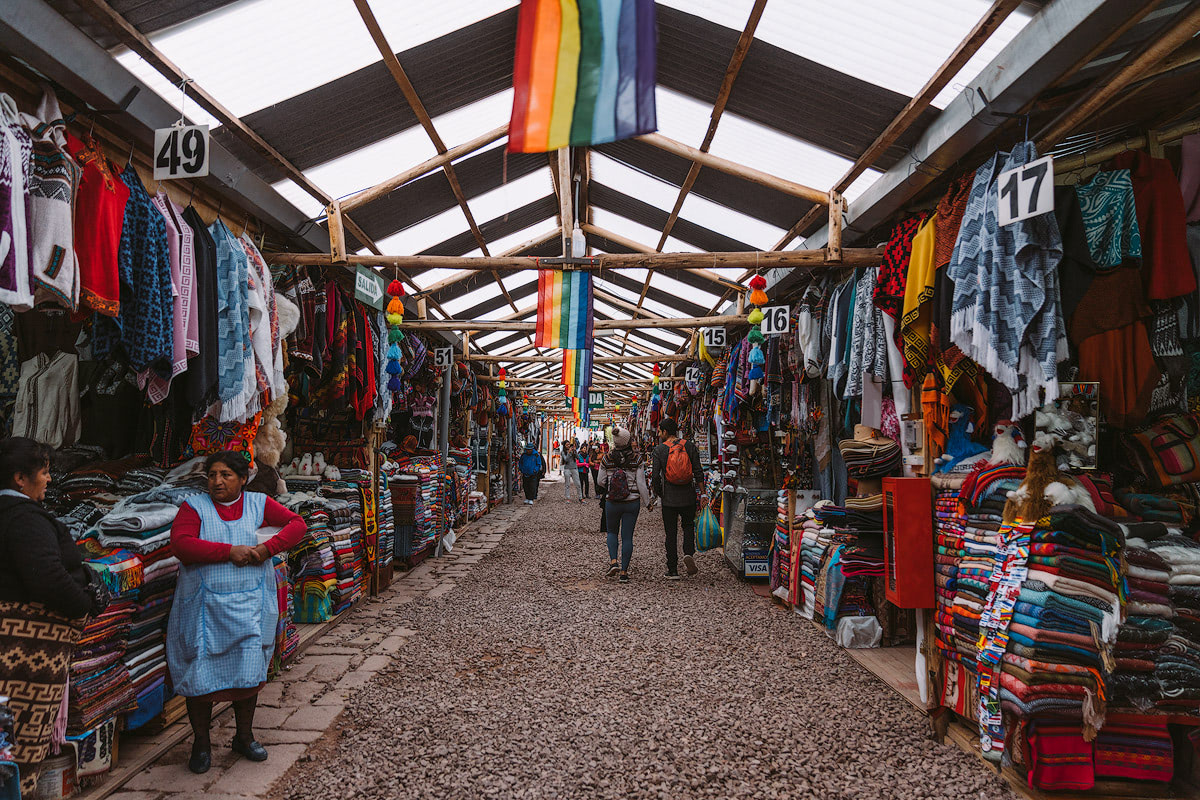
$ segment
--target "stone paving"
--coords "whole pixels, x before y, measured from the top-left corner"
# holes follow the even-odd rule
[[[367,684],[417,632],[404,620],[403,609],[419,599],[438,597],[448,592],[500,543],[506,530],[529,509],[520,503],[498,506],[460,533],[451,553],[427,560],[408,573],[399,573],[382,596],[367,599],[309,647],[276,679],[267,684],[261,692],[255,720],[256,737],[269,749],[269,760],[256,764],[239,758],[228,747],[233,734],[233,713],[227,712],[213,723],[213,769],[198,776],[185,769],[191,746],[191,736],[109,796],[115,800],[237,800],[264,796],[275,781],[306,756],[309,746],[321,739],[342,714],[349,696]]]

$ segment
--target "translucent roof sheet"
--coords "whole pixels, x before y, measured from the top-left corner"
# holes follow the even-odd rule
[[[152,36],[151,42],[239,118],[379,61],[379,52],[351,0],[242,0]],[[439,0],[435,3],[401,2],[373,2],[371,8],[394,51],[399,53],[516,5],[516,0]],[[178,99],[178,87],[173,87],[137,55],[127,51],[118,55],[118,60],[174,104]],[[201,111],[198,120],[208,116]]]
[[[755,38],[852,76],[911,97],[919,91],[990,7],[992,0],[858,0],[833,4],[824,0],[779,0],[768,2],[755,32]],[[941,109],[1000,52],[1033,15],[1031,9],[1022,8],[1013,13],[933,103]],[[661,3],[739,31],[744,29],[754,0],[657,0]]]

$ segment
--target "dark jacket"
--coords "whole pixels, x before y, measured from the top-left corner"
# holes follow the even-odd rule
[[[545,470],[544,460],[540,454],[536,450],[527,445],[519,461],[519,469],[522,475],[527,477],[544,474]]]
[[[698,449],[691,440],[686,440],[685,450],[692,464],[692,482],[686,485],[678,485],[667,482],[665,478],[666,463],[669,456],[669,446],[665,443],[661,443],[654,448],[652,455],[652,486],[662,505],[672,507],[686,507],[696,505],[696,488],[705,486]]]
[[[20,602],[39,602],[51,610],[72,618],[82,617],[93,610],[92,593],[87,589],[88,577],[79,551],[66,528],[38,503],[31,499],[0,495],[0,600]]]

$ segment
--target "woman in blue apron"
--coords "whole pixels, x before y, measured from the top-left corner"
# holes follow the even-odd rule
[[[246,453],[228,451],[211,455],[206,462],[208,493],[191,497],[182,505],[172,527],[172,550],[182,564],[169,620],[166,649],[168,665],[175,692],[185,698],[195,740],[188,766],[194,773],[205,773],[211,765],[210,725],[214,702],[233,702],[237,730],[232,745],[234,751],[256,762],[267,759],[267,751],[253,737],[253,720],[258,693],[266,681],[268,666],[273,655],[279,610],[272,557],[297,544],[307,530],[302,518],[261,493],[243,491],[250,475]],[[259,530],[264,527],[279,527],[279,532],[260,544]]]

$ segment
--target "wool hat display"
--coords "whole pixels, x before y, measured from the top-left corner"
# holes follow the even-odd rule
[[[878,477],[890,474],[900,467],[902,462],[902,451],[897,442],[880,434],[868,426],[856,425],[854,439],[839,441],[839,447],[849,475],[856,478]]]
[[[613,445],[616,449],[621,449],[629,446],[632,439],[632,433],[625,427],[614,427],[612,435]]]

